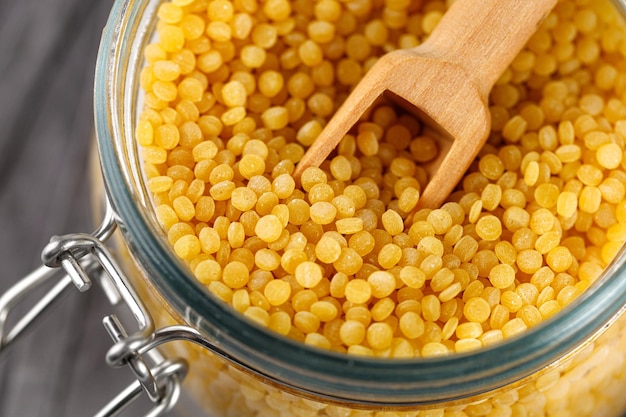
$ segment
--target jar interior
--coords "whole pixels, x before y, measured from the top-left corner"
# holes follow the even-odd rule
[[[137,263],[166,302],[187,324],[197,328],[234,362],[285,388],[331,401],[403,407],[453,401],[495,390],[505,385],[517,383],[578,348],[622,314],[626,304],[626,280],[621,279],[626,259],[623,248],[600,278],[577,299],[552,318],[516,337],[477,351],[443,357],[393,360],[349,356],[308,346],[277,334],[246,319],[211,293],[194,278],[189,269],[173,252],[157,218],[142,167],[141,153],[134,138],[138,113],[141,108],[140,73],[143,63],[143,51],[154,35],[157,11],[161,1],[116,1],[103,38],[96,75],[96,124],[102,168],[109,198],[119,216],[120,227]],[[370,375],[378,376],[374,382]]]

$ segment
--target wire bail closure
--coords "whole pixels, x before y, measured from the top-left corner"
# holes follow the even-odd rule
[[[154,405],[144,417],[155,417],[162,416],[173,409],[180,396],[181,384],[187,373],[189,366],[183,358],[165,359],[157,348],[161,345],[175,341],[188,341],[200,346],[241,370],[298,392],[298,390],[275,375],[266,374],[252,367],[244,361],[232,355],[200,333],[197,329],[186,325],[172,325],[156,330],[150,314],[110,252],[104,244],[117,228],[116,215],[107,200],[104,219],[98,229],[91,234],[78,233],[52,237],[42,252],[43,265],[19,281],[0,296],[0,360],[11,345],[74,286],[82,293],[92,287],[93,280],[97,281],[112,305],[126,304],[138,326],[138,330],[130,334],[115,314],[103,317],[103,325],[115,343],[107,350],[106,361],[110,367],[129,366],[137,379],[101,409],[94,417],[115,417],[136,398],[145,393]],[[41,287],[51,287],[52,278],[59,275],[58,280],[11,328],[7,330],[7,319],[15,306]]]
[[[0,297],[0,357],[39,318],[74,285],[82,293],[91,288],[93,277],[97,280],[111,303],[116,306],[122,302],[127,306],[139,329],[129,334],[115,314],[103,318],[103,325],[115,343],[106,354],[107,365],[114,367],[129,366],[137,379],[132,383],[95,415],[95,417],[108,417],[117,415],[131,402],[144,392],[155,406],[144,416],[149,417],[162,416],[173,408],[180,396],[180,386],[187,373],[188,365],[183,359],[166,360],[155,347],[168,341],[184,339],[188,331],[182,326],[177,338],[157,337],[151,316],[104,243],[115,231],[117,224],[113,210],[107,201],[104,219],[98,229],[91,234],[72,234],[52,237],[42,252],[43,265],[19,281]],[[50,282],[60,269],[65,272],[54,286],[29,309],[11,329],[6,330],[7,320],[14,306],[23,300],[36,289]]]

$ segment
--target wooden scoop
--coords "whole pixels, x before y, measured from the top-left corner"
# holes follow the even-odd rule
[[[431,179],[421,194],[419,207],[439,207],[459,181],[485,142],[490,131],[490,117],[488,98],[491,88],[552,9],[558,0],[457,0],[452,5],[428,39],[423,44],[411,49],[397,50],[382,56],[365,75],[329,122],[298,164],[293,174],[297,182],[306,167],[317,166],[324,161],[345,135],[374,102],[384,92],[438,133],[439,157],[426,167]]]

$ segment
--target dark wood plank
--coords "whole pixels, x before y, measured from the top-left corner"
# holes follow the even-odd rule
[[[100,35],[112,3],[108,1],[58,0],[26,0],[18,1],[0,0],[0,266],[0,293],[40,264],[40,252],[52,235],[76,232],[91,232],[94,226],[89,201],[90,184],[85,175],[92,142],[93,122],[92,95],[94,66]],[[101,324],[102,317],[112,311],[98,288],[83,294],[73,291],[47,317],[0,360],[0,416],[86,416],[96,411],[133,379],[127,369],[111,369],[104,363],[104,354],[112,343]],[[141,415],[148,405],[142,403],[124,415]]]

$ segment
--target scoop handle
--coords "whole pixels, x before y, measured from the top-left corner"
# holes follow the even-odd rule
[[[457,0],[450,7],[425,43],[417,47],[422,55],[426,52],[436,58],[452,62],[464,68],[476,82],[481,94],[486,98],[495,83],[556,4],[558,0]]]

